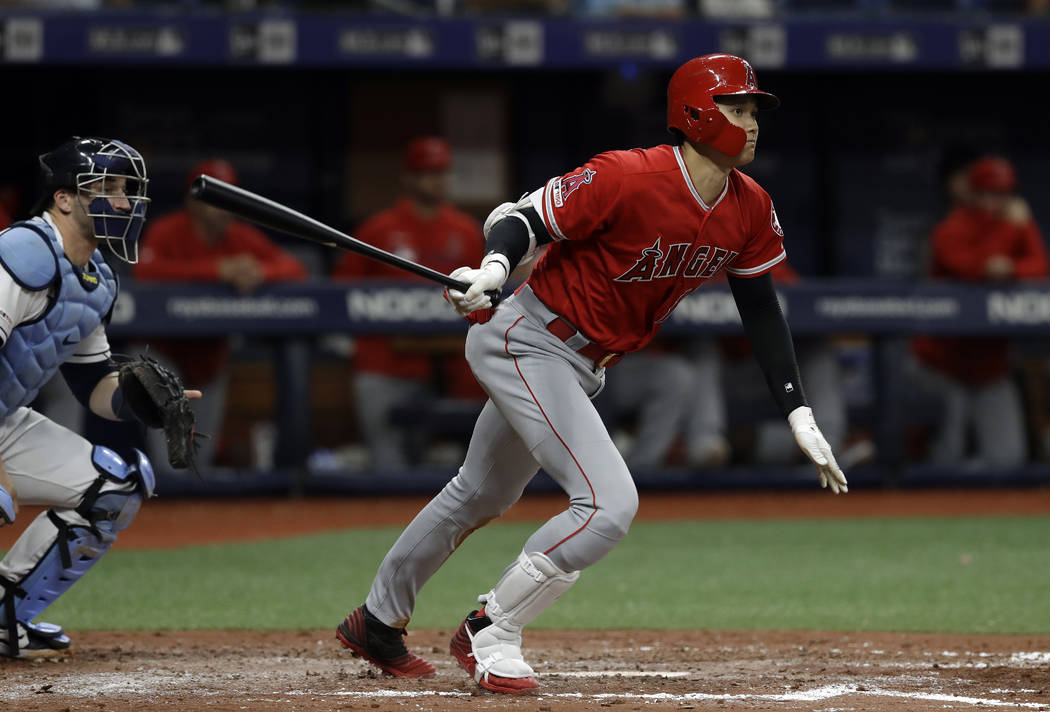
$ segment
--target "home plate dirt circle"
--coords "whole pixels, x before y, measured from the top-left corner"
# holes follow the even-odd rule
[[[540,674],[541,689],[533,695],[510,697],[483,692],[460,670],[446,650],[451,631],[412,632],[407,643],[437,666],[435,677],[408,681],[379,674],[341,648],[329,631],[277,632],[206,631],[149,633],[88,632],[77,635],[75,655],[58,662],[0,662],[0,706],[21,711],[74,711],[208,710],[212,711],[417,710],[514,710],[544,712],[575,710],[820,710],[826,712],[853,710],[1050,710],[1050,636],[975,636],[876,633],[617,631],[586,632],[530,631],[526,639],[527,655]]]

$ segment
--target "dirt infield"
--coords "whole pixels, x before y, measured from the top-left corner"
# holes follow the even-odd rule
[[[127,712],[144,710],[275,711],[364,710],[393,711],[514,710],[538,712],[616,708],[623,710],[819,710],[823,712],[965,709],[1050,710],[1050,636],[972,636],[879,633],[647,631],[560,632],[529,631],[525,651],[540,674],[541,691],[514,699],[480,692],[447,654],[450,631],[413,631],[407,643],[437,666],[437,676],[424,680],[402,680],[379,675],[339,646],[332,631],[270,632],[223,631],[134,633],[74,631],[75,654],[59,662],[0,661],[0,706],[21,712]],[[404,524],[423,505],[424,498],[151,501],[116,545],[123,549],[173,547],[230,540],[254,540],[353,527]],[[954,491],[853,493],[838,498],[822,493],[644,495],[639,518],[689,518],[1009,515],[1050,513],[1050,494],[1045,490]],[[527,497],[505,516],[511,520],[538,520],[560,511],[565,501],[557,497]],[[5,548],[22,527],[0,529],[0,548]],[[38,511],[27,507],[18,517],[23,524]]]
[[[539,693],[513,698],[480,692],[446,652],[450,631],[413,632],[408,643],[438,666],[435,678],[408,681],[379,675],[341,648],[328,630],[292,633],[225,632],[132,634],[120,633],[79,633],[76,654],[65,662],[0,662],[0,705],[20,712],[177,710],[306,712],[344,710],[408,711],[513,710],[524,712],[559,712],[573,710],[819,710],[823,712],[972,709],[1050,710],[1050,637],[953,636],[792,632],[529,632],[526,637],[527,654],[541,675]]]

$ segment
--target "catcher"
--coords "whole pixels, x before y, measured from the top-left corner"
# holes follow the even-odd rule
[[[115,139],[77,138],[40,157],[44,188],[31,220],[19,223],[0,233],[0,525],[14,523],[20,503],[39,504],[51,507],[31,522],[0,563],[0,654],[19,659],[57,657],[69,652],[70,640],[59,626],[33,620],[91,568],[133,519],[143,500],[153,495],[153,468],[144,454],[136,450],[128,460],[109,449],[91,443],[27,407],[42,386],[60,369],[78,400],[96,414],[114,420],[136,418],[151,427],[164,427],[172,466],[193,467],[194,418],[187,399],[200,397],[200,391],[185,391],[177,377],[148,358],[115,363],[104,329],[117,295],[117,281],[98,248],[103,241],[118,258],[133,264],[148,201],[144,158],[132,147]]]

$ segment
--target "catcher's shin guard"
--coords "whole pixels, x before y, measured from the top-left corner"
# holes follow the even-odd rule
[[[137,513],[142,501],[153,494],[154,476],[148,457],[136,450],[137,462],[129,464],[111,450],[97,445],[92,452],[92,462],[99,474],[75,510],[66,510],[61,515],[53,509],[45,511],[22,534],[3,563],[5,570],[18,569],[21,562],[33,562],[26,572],[13,580],[6,578],[3,585],[5,593],[0,609],[0,624],[6,633],[5,654],[11,657],[25,657],[21,652],[21,641],[36,636],[54,639],[56,634],[62,639],[61,629],[45,624],[31,624],[35,618],[87,572],[113,544],[119,532],[128,526]],[[14,555],[17,561],[8,561]]]
[[[521,649],[521,631],[572,586],[579,577],[579,572],[566,572],[557,567],[547,556],[538,552],[528,553],[522,552],[513,566],[508,569],[492,591],[479,597],[479,601],[485,604],[483,610],[471,612],[451,639],[450,652],[480,686],[491,691],[514,694],[538,688],[532,668],[524,661]]]

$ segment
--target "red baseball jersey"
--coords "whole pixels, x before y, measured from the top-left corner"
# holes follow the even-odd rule
[[[482,251],[484,240],[480,226],[474,218],[446,202],[431,216],[422,216],[407,198],[402,198],[393,206],[369,218],[355,232],[356,237],[372,245],[426,265],[446,274],[461,266],[476,264]],[[398,353],[390,336],[362,335],[356,338],[355,369],[394,377],[427,381],[432,378],[432,361],[425,355]],[[333,277],[342,280],[360,280],[365,279],[422,282],[426,280],[387,264],[348,252],[333,271]],[[477,396],[482,395],[463,356],[447,359],[445,378],[451,383],[450,391],[456,395]]]
[[[985,267],[987,260],[994,255],[1007,255],[1014,261],[1014,281],[1045,279],[1050,269],[1045,243],[1037,225],[1031,219],[1021,225],[970,206],[955,208],[932,232],[930,276],[936,279],[951,279],[977,283],[986,282]],[[962,383],[975,385],[984,384],[1007,377],[1010,369],[1009,355],[1010,341],[1006,339],[953,337],[918,337],[911,342],[914,352],[926,365]]]
[[[236,220],[229,223],[220,240],[212,244],[199,234],[187,210],[180,210],[157,218],[150,224],[143,238],[141,261],[133,267],[133,276],[141,282],[219,282],[219,264],[223,259],[242,254],[252,255],[260,264],[265,282],[306,280],[307,270],[298,259],[275,244],[258,228]],[[151,346],[169,357],[177,364],[186,383],[196,387],[210,383],[227,365],[229,360],[229,343],[227,337],[194,339],[150,340]]]
[[[443,203],[430,217],[420,214],[409,199],[401,198],[392,206],[368,218],[353,232],[359,239],[447,274],[459,267],[477,263],[484,243],[481,228],[477,220],[448,203]],[[352,253],[348,253],[341,259],[334,272],[334,276],[343,278],[427,282],[425,278],[417,276],[387,264]]]
[[[720,196],[709,206],[697,194],[678,147],[664,146],[599,154],[574,172],[548,180],[542,191],[539,208],[547,228],[555,239],[534,269],[528,282],[539,298],[589,338],[610,351],[631,352],[646,346],[681,299],[722,270],[741,278],[761,275],[786,258],[783,235],[770,197],[753,179],[733,169]]]

